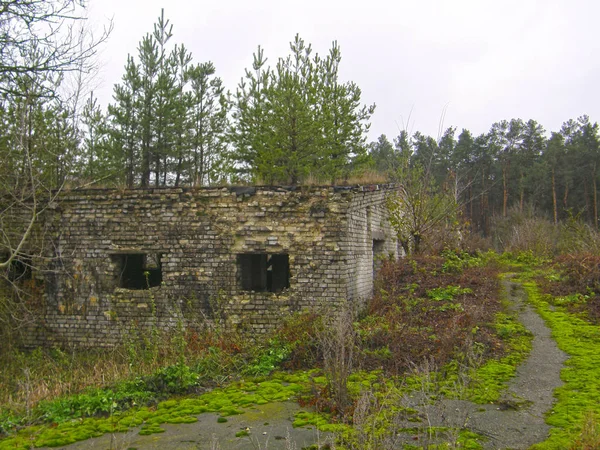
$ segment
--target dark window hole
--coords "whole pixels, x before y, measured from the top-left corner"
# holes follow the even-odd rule
[[[247,291],[268,292],[280,292],[289,287],[290,272],[289,271],[289,254],[275,254],[257,253],[255,254],[242,254],[238,255],[238,265],[240,277],[240,281],[242,289]]]
[[[161,254],[141,254],[117,254],[112,256],[113,260],[116,264],[118,286],[122,288],[140,290],[160,286],[162,282]]]

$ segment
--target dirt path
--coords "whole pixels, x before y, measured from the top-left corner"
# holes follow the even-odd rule
[[[469,429],[487,437],[485,449],[526,449],[536,443],[543,441],[547,438],[550,428],[545,422],[544,415],[551,407],[554,401],[553,390],[562,385],[560,372],[568,356],[558,348],[556,343],[551,337],[551,332],[539,315],[526,302],[527,297],[521,285],[513,281],[508,277],[503,282],[511,306],[518,315],[520,322],[533,334],[532,349],[526,361],[517,368],[516,376],[510,381],[506,392],[497,404],[479,405],[467,401],[445,400],[427,412],[427,416],[433,426],[460,427],[464,425]]]

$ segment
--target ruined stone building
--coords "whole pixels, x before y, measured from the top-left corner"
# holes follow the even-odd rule
[[[345,301],[360,302],[372,295],[375,268],[382,257],[398,257],[398,245],[388,222],[385,198],[393,185],[374,185],[354,187],[269,187],[171,188],[114,190],[96,189],[63,192],[59,201],[45,218],[47,267],[37,275],[44,278],[43,320],[28,334],[28,344],[102,346],[115,345],[131,328],[146,329],[152,325],[164,329],[218,319],[230,326],[242,327],[255,332],[266,332],[289,313],[303,309],[335,306]]]

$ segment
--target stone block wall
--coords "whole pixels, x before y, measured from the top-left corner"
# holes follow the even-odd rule
[[[46,286],[44,319],[29,335],[28,345],[112,346],[122,341],[130,330],[173,329],[179,325],[190,326],[222,320],[228,325],[263,333],[273,328],[289,313],[303,309],[334,307],[347,299],[359,301],[371,295],[373,286],[374,254],[383,253],[397,254],[397,246],[386,218],[385,197],[391,186],[350,187],[326,187],[280,188],[276,187],[176,188],[113,190],[92,190],[65,192],[46,221],[52,231],[47,234],[49,263],[43,274]]]

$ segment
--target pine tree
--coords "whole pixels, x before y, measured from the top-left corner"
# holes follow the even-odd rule
[[[263,51],[260,47],[254,55],[253,71],[248,70],[239,85],[232,103],[233,111],[233,122],[230,134],[241,174],[270,183],[279,182],[297,184],[311,175],[320,180],[333,180],[346,177],[359,160],[366,156],[366,143],[364,133],[368,128],[367,122],[375,106],[360,107],[360,89],[353,83],[339,83],[338,74],[341,57],[338,45],[334,43],[328,56],[323,60],[317,55],[312,56],[312,48],[297,35],[290,45],[291,55],[278,60],[274,69],[267,67]]]
[[[112,152],[118,160],[122,161],[125,172],[124,177],[127,187],[133,187],[141,178],[140,174],[141,158],[141,108],[142,80],[139,68],[132,57],[128,56],[127,63],[121,84],[115,85],[113,97],[116,102],[108,106],[108,111],[110,119],[110,129]]]
[[[191,184],[209,183],[218,179],[229,166],[226,160],[227,105],[221,80],[214,76],[215,69],[211,62],[193,66],[191,54],[184,45],[176,44],[169,50],[173,34],[172,26],[162,10],[152,32],[145,35],[138,47],[137,63],[133,57],[129,57],[122,83],[115,86],[114,104],[109,106],[112,143],[115,153],[121,153],[127,167],[127,185],[132,186],[138,183],[143,187],[186,183]]]
[[[208,62],[191,67],[188,74],[191,86],[191,109],[190,140],[192,155],[190,170],[190,178],[193,185],[204,185],[218,180],[223,168],[227,170],[225,166],[227,145],[225,137],[228,126],[227,113],[227,104],[221,79],[214,76],[215,72],[214,64]]]
[[[85,105],[82,114],[83,136],[81,149],[82,153],[80,162],[82,167],[80,172],[87,182],[94,183],[98,181],[105,181],[109,179],[117,182],[121,174],[120,161],[116,160],[109,143],[108,126],[107,119],[92,92]]]

